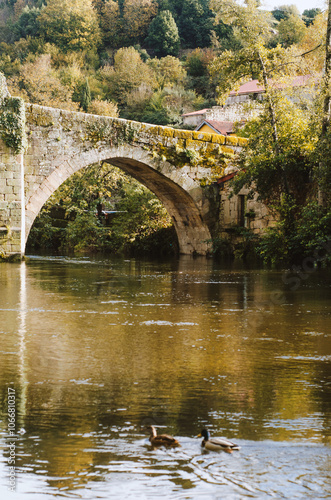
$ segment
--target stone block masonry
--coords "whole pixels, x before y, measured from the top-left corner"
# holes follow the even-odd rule
[[[27,237],[35,219],[45,202],[64,181],[79,170],[92,164],[107,162],[120,168],[150,189],[162,202],[173,220],[178,236],[180,251],[185,254],[205,254],[209,252],[212,233],[217,224],[218,216],[213,183],[222,172],[230,157],[235,155],[245,144],[245,140],[234,137],[226,137],[175,129],[114,118],[69,111],[29,104],[25,104],[24,114],[25,128],[22,138],[27,137],[28,143],[23,156],[3,142],[0,145],[0,202],[2,206],[0,216],[0,255],[23,254]],[[21,184],[25,184],[23,198]]]
[[[0,140],[0,256],[21,254],[21,225],[22,221],[21,214],[21,159],[20,155],[13,155],[11,150]]]

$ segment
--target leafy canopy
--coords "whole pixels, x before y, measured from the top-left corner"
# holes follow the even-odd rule
[[[175,21],[170,11],[166,10],[163,11],[154,18],[149,27],[146,43],[151,46],[158,57],[163,57],[169,55],[177,56],[180,44],[179,32]]]
[[[87,50],[97,46],[100,40],[97,17],[96,12],[93,8],[91,0],[70,0],[70,3],[66,0],[48,0],[46,6],[42,9],[38,19],[40,25],[41,33],[47,41],[56,45],[64,52],[82,50]]]
[[[310,154],[316,140],[308,131],[308,117],[303,109],[299,108],[290,97],[291,82],[301,60],[290,50],[279,46],[271,49],[267,47],[271,36],[270,19],[267,13],[258,9],[255,0],[247,0],[246,7],[232,0],[212,0],[217,16],[222,16],[223,21],[236,28],[237,35],[243,48],[235,52],[226,51],[214,60],[211,65],[211,73],[219,79],[218,91],[223,103],[229,91],[236,85],[255,77],[264,87],[264,112],[249,129],[250,144],[238,165],[241,171],[235,182],[237,193],[244,185],[256,188],[261,199],[273,204],[280,211],[284,194],[288,199],[292,198],[298,202],[303,202],[311,186],[309,182],[312,168]],[[288,89],[285,94],[284,88]],[[304,69],[303,64],[300,70]]]

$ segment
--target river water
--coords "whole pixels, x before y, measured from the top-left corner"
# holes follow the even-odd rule
[[[221,265],[207,259],[182,258],[162,263],[133,260],[104,260],[32,257],[23,263],[0,264],[0,403],[0,495],[2,499],[40,500],[53,498],[118,499],[310,499],[331,498],[330,422],[331,410],[331,274],[322,270],[310,270],[295,277],[280,271],[237,268],[233,265]],[[227,436],[242,448],[233,454],[203,451],[197,434],[205,427],[215,436]],[[148,423],[158,425],[158,431],[173,434],[182,446],[175,449],[151,449],[143,428]]]

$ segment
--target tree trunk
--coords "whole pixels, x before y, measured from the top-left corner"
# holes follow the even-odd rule
[[[325,67],[324,83],[325,87],[325,94],[323,108],[322,126],[320,139],[322,144],[324,140],[325,140],[330,128],[331,108],[331,92],[330,94],[331,86],[331,0],[328,0],[328,13],[326,37]],[[318,203],[322,206],[326,206],[328,201],[327,193],[325,189],[326,167],[325,163],[322,158],[319,166],[318,193]]]
[[[323,112],[322,133],[321,131],[322,139],[326,134],[330,125],[331,103],[330,87],[331,67],[331,7],[331,0],[328,0],[328,15],[326,37],[326,44],[325,67],[325,75],[324,79],[325,83],[326,93],[324,100]]]
[[[276,156],[279,156],[281,152],[281,148],[279,142],[276,117],[273,101],[268,91],[269,85],[267,73],[263,58],[259,52],[258,55],[260,61],[263,77],[263,81],[267,99],[271,119],[272,129],[272,133],[275,146],[275,152]],[[287,177],[285,169],[281,166],[282,175],[283,179],[284,190],[286,195],[290,195]]]

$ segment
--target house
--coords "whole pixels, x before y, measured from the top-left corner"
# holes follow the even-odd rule
[[[257,79],[246,82],[236,90],[231,91],[227,100],[225,106],[229,106],[240,103],[244,103],[250,101],[262,101],[265,93],[265,88]],[[316,78],[309,75],[298,75],[300,76],[293,77],[289,80],[288,78],[283,81],[279,81],[269,80],[269,84],[271,88],[282,90],[287,89],[295,89],[299,90],[304,88],[306,93],[309,94],[309,86],[316,84]]]
[[[229,122],[235,123],[244,122],[259,115],[262,109],[261,104],[263,100],[265,92],[264,86],[256,79],[243,84],[236,90],[232,90],[227,99],[224,106],[215,106],[182,115],[183,125],[190,127],[198,127],[208,121]],[[296,93],[304,94],[304,97],[309,98],[314,87],[318,79],[309,75],[303,75],[277,82],[269,80],[270,86],[280,90],[293,89],[297,91],[293,94],[288,91],[288,96],[292,101],[296,100]],[[222,133],[216,131],[213,133]]]
[[[206,117],[207,112],[210,111],[209,108],[205,108],[205,109],[183,114],[182,115],[183,124],[189,127],[195,127],[205,119]]]
[[[219,121],[215,120],[205,119],[195,128],[196,131],[200,131],[206,133],[208,133],[221,134],[226,136],[234,133],[234,123],[230,121]]]
[[[242,85],[236,90],[232,90],[229,94],[229,96],[226,101],[226,106],[229,106],[235,104],[246,102],[249,100],[262,100],[265,92],[264,87],[260,84],[258,80],[250,80]]]

